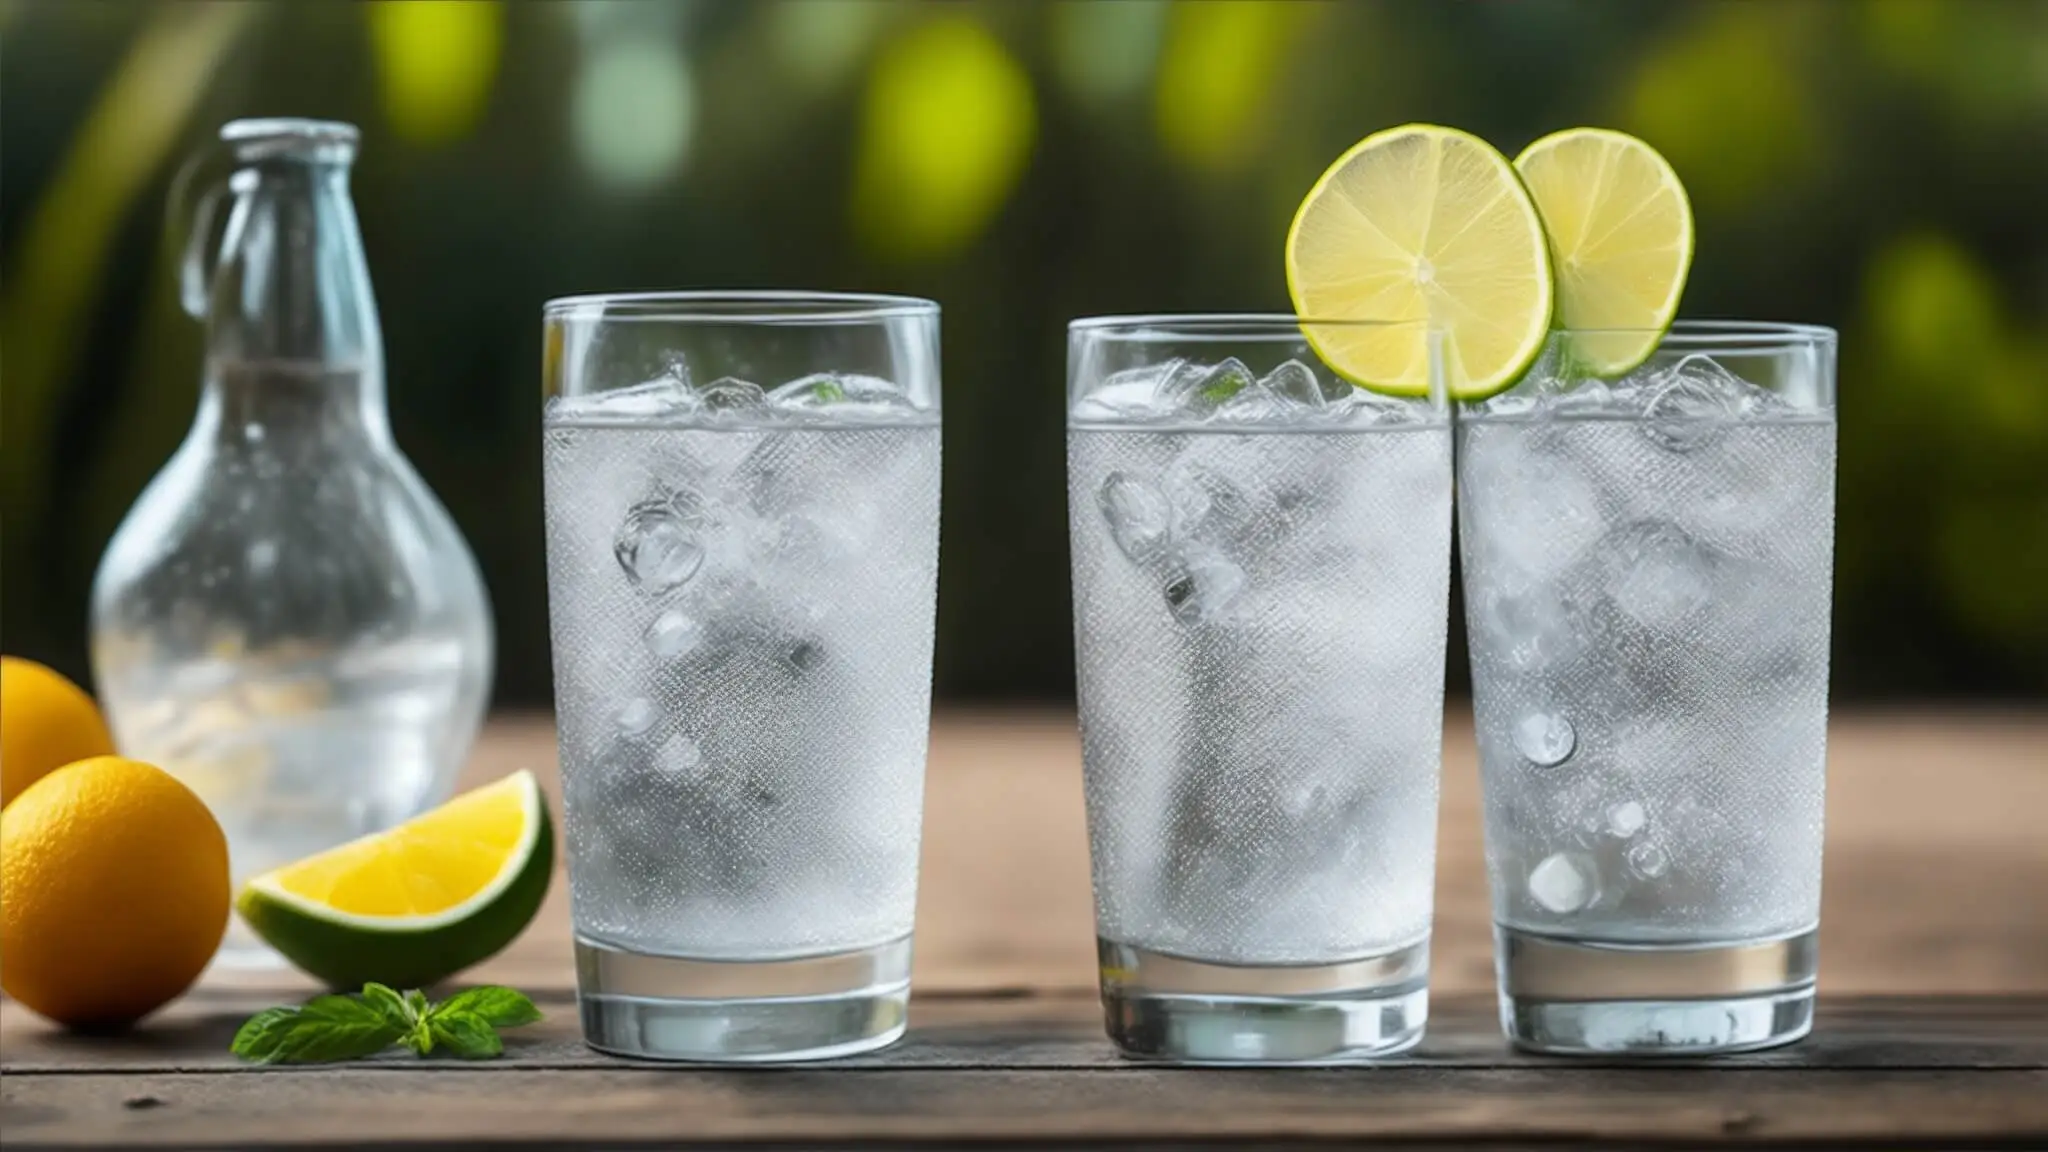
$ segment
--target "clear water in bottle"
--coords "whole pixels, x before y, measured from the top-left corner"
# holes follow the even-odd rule
[[[493,641],[487,598],[475,562],[454,524],[393,443],[385,413],[381,337],[346,180],[357,137],[351,126],[303,121],[238,121],[221,130],[234,172],[204,198],[185,272],[185,306],[208,323],[207,355],[197,416],[188,436],[127,515],[104,555],[93,592],[92,647],[97,682],[120,750],[168,769],[194,788],[224,826],[235,882],[408,818],[446,797],[473,740],[488,693]],[[263,962],[269,953],[236,924],[224,948],[224,962]],[[204,258],[216,208],[228,210],[213,259]]]

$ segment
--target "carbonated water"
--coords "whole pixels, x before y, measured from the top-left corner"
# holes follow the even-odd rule
[[[719,381],[691,390],[656,384],[551,406],[544,431],[550,597],[574,920],[580,936],[613,948],[678,957],[755,960],[852,950],[902,938],[911,932],[929,703],[940,447],[936,415],[893,405],[884,382],[820,378],[767,393],[745,381]],[[806,398],[820,392],[833,403],[811,409]]]

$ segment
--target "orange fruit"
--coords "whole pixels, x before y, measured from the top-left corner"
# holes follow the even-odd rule
[[[231,897],[227,847],[221,828],[196,794],[163,770],[139,761],[105,755],[67,765],[29,786],[0,813],[0,987],[26,1007],[61,1023],[85,1030],[126,1026],[189,988],[214,954],[226,928]]]
[[[60,674],[39,663],[16,657],[0,657],[0,807],[10,803],[21,791],[56,768],[81,759],[112,754],[116,749],[93,698]]]

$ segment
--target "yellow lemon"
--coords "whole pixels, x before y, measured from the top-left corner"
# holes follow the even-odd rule
[[[62,675],[37,662],[15,657],[0,657],[0,807],[10,803],[21,791],[58,767],[86,758],[111,754],[116,749],[92,697]]]
[[[227,844],[218,824],[194,792],[155,765],[104,755],[67,765],[26,788],[0,815],[0,987],[23,1005],[53,1020],[82,1029],[114,1029],[142,1017],[186,990],[208,963],[224,934],[231,902]]]

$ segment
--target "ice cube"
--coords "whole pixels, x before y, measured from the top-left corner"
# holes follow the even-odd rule
[[[1553,913],[1570,914],[1584,910],[1598,900],[1599,890],[1597,867],[1590,858],[1576,852],[1560,852],[1548,856],[1530,872],[1527,883],[1529,894],[1539,906]]]
[[[1156,405],[1166,415],[1201,418],[1211,415],[1227,401],[1255,382],[1255,377],[1241,361],[1233,357],[1214,365],[1199,365],[1182,362],[1159,382],[1155,395]]]
[[[1648,817],[1644,807],[1639,801],[1629,800],[1616,804],[1609,808],[1606,814],[1606,830],[1617,838],[1626,839],[1634,836],[1646,826]]]
[[[1144,564],[1165,553],[1174,511],[1164,492],[1151,480],[1125,472],[1112,472],[1104,481],[1097,494],[1097,502],[1120,549],[1134,562]]]
[[[637,696],[629,698],[620,704],[613,714],[614,724],[620,733],[627,736],[640,736],[652,729],[659,717],[657,708],[653,701],[645,697]]]
[[[671,659],[684,655],[701,641],[703,633],[701,625],[682,611],[671,609],[660,614],[647,628],[643,638],[652,654],[665,659]]]
[[[1308,410],[1273,393],[1259,381],[1252,381],[1235,392],[1214,411],[1214,418],[1219,421],[1238,423],[1255,423],[1281,421],[1294,417]]]
[[[1170,470],[1166,480],[1166,489],[1172,508],[1171,537],[1176,544],[1221,542],[1233,536],[1248,520],[1250,506],[1240,489],[1226,477],[1202,465],[1189,463],[1183,458]]]
[[[1205,623],[1220,620],[1244,589],[1246,577],[1241,567],[1217,553],[1198,549],[1185,556],[1178,570],[1166,583],[1165,596],[1170,610],[1175,617],[1185,623]]]
[[[1517,722],[1514,731],[1514,740],[1517,750],[1531,763],[1539,767],[1552,767],[1561,764],[1571,757],[1576,747],[1576,732],[1569,720],[1560,714],[1539,712],[1526,715]]]
[[[1381,395],[1360,387],[1351,386],[1348,393],[1327,399],[1325,410],[1332,418],[1352,426],[1382,426],[1423,422],[1431,413],[1431,408],[1416,399]]]
[[[1563,416],[1606,415],[1629,410],[1627,393],[1619,394],[1605,382],[1597,379],[1578,379],[1554,385],[1556,391],[1546,391],[1542,406],[1552,413]]]
[[[1550,450],[1504,438],[1487,438],[1483,451],[1471,451],[1459,479],[1471,495],[1470,538],[1483,572],[1498,568],[1495,577],[1543,580],[1567,570],[1607,529],[1598,490],[1578,464]],[[1498,429],[1505,436],[1521,437],[1520,430]]]
[[[1690,451],[1721,435],[1753,388],[1705,353],[1693,353],[1675,363],[1643,385],[1648,390],[1642,411],[1644,431],[1656,442],[1671,451]]]
[[[1159,399],[1160,386],[1186,365],[1184,360],[1176,358],[1118,372],[1104,378],[1074,404],[1072,417],[1079,421],[1097,420],[1140,419],[1166,413]]]
[[[695,389],[697,399],[704,409],[716,414],[745,414],[761,411],[767,407],[767,398],[760,386],[751,382],[728,376],[714,380]]]
[[[661,595],[676,589],[693,577],[703,563],[705,551],[699,533],[702,523],[701,503],[686,489],[668,495],[640,501],[629,509],[614,538],[614,554],[623,571],[636,587],[650,594]]]
[[[1475,591],[1475,630],[1483,641],[1483,653],[1496,657],[1514,671],[1540,673],[1576,659],[1587,646],[1588,638],[1575,603],[1554,586],[1545,584],[1519,590],[1485,586]]]
[[[765,402],[775,408],[793,411],[813,411],[824,409],[846,414],[906,412],[915,410],[910,397],[893,383],[880,378],[856,374],[816,373],[787,383],[765,394]]]
[[[686,378],[663,376],[640,384],[572,397],[555,397],[549,402],[548,412],[560,415],[592,415],[608,417],[663,417],[689,413],[700,406],[697,396],[689,389]]]
[[[1320,409],[1326,401],[1323,383],[1313,369],[1300,361],[1290,359],[1277,366],[1258,381],[1265,391],[1287,404],[1308,409]]]
[[[1611,602],[1622,615],[1650,629],[1669,630],[1680,626],[1707,601],[1712,590],[1713,556],[1680,528],[1662,521],[1635,521],[1610,532],[1602,552]]]

